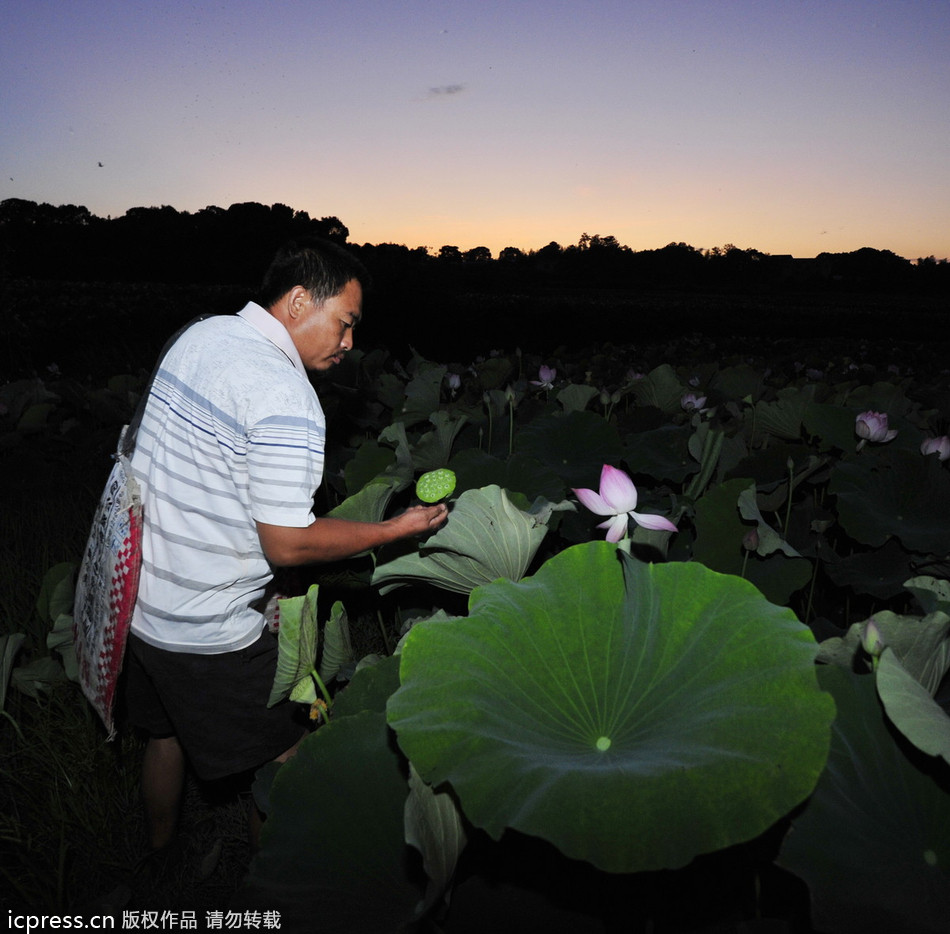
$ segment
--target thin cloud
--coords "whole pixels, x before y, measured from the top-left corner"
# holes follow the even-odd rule
[[[429,88],[429,96],[450,96],[460,94],[465,90],[465,86],[461,84],[450,84],[448,85],[438,86]]]

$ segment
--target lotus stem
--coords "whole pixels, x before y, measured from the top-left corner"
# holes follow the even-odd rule
[[[813,572],[810,584],[808,596],[803,621],[806,625],[811,617],[813,605],[813,600],[818,570],[818,563],[816,559],[813,565]]]
[[[391,656],[393,653],[392,647],[382,617],[381,611],[377,610],[377,619],[384,644],[387,656]]]
[[[483,401],[486,407],[488,415],[488,440],[487,451],[490,455],[492,448],[493,426],[493,417],[491,401],[487,393],[483,394]]]
[[[722,447],[724,433],[720,430],[709,430],[704,440],[701,461],[700,471],[693,480],[685,493],[687,497],[695,501],[706,487],[718,462]]]
[[[315,668],[309,672],[314,679],[326,703],[328,711],[332,706],[333,700],[326,686]]]

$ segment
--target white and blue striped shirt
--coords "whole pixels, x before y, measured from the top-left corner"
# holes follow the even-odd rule
[[[261,633],[263,617],[249,605],[260,597],[272,574],[258,537],[255,522],[290,527],[308,527],[313,521],[313,496],[323,476],[326,419],[287,330],[264,310],[252,303],[238,315],[209,318],[191,326],[169,350],[154,379],[136,441],[132,464],[143,498],[143,563],[132,629],[143,640],[166,650],[213,654],[237,650],[252,644]]]

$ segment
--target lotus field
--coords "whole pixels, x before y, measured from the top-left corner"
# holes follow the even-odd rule
[[[459,931],[491,929],[609,931],[772,930],[943,932],[950,914],[950,726],[943,692],[950,667],[950,449],[946,371],[931,378],[866,364],[858,351],[818,369],[793,360],[728,357],[643,362],[634,350],[609,347],[580,359],[499,354],[465,366],[363,353],[338,385],[324,387],[331,447],[322,511],[349,519],[381,519],[415,500],[450,502],[449,522],[429,538],[309,571],[304,585],[273,600],[269,611],[280,634],[280,663],[271,700],[308,706],[314,728],[293,760],[258,772],[254,794],[267,815],[261,845],[234,900],[240,905],[280,908],[285,929],[305,931]],[[8,394],[9,418],[41,416]],[[375,628],[380,639],[371,655],[359,650],[362,634]]]

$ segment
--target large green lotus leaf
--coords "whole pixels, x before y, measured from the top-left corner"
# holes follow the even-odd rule
[[[875,456],[871,451],[839,462],[832,475],[829,490],[836,495],[840,523],[852,538],[869,545],[880,546],[891,536],[897,536],[907,549],[924,554],[947,554],[950,550],[950,476],[937,459],[906,451],[892,450],[885,456]]]
[[[627,436],[624,451],[624,460],[632,473],[646,476],[656,481],[682,482],[689,475],[697,472],[699,465],[689,453],[688,444],[692,429],[686,425],[679,426],[669,424],[653,430]]]
[[[836,666],[818,666],[819,681],[834,697],[837,709],[827,767],[804,811],[795,819],[776,862],[805,880],[810,888],[814,929],[833,934],[867,934],[871,932],[899,932],[903,934],[944,934],[950,914],[950,797],[931,776],[917,768],[894,740],[877,699],[873,677],[855,675]]]
[[[695,517],[696,537],[694,548],[694,558],[709,567],[722,573],[738,574],[742,570],[742,540],[753,526],[742,521],[738,507],[739,498],[748,487],[750,482],[749,478],[736,478],[724,482],[712,488],[696,502],[696,513]]]
[[[422,360],[418,366],[413,377],[406,386],[405,399],[401,408],[396,414],[396,418],[407,426],[428,420],[433,412],[438,409],[441,395],[441,386],[447,370],[445,366]]]
[[[556,416],[544,416],[534,420],[519,430],[514,441],[518,452],[533,457],[560,477],[569,488],[597,488],[603,464],[618,464],[622,455],[622,446],[616,429],[601,416],[589,410]]]
[[[346,488],[350,495],[357,493],[378,476],[396,465],[395,453],[391,447],[380,445],[376,441],[368,440],[361,444],[351,459],[345,464],[344,473]]]
[[[740,364],[727,367],[717,372],[709,381],[709,388],[727,400],[739,401],[748,398],[754,400],[762,394],[763,388],[763,377],[761,372],[746,364]]]
[[[422,897],[422,871],[412,866],[419,858],[405,841],[404,813],[408,790],[405,762],[394,745],[382,713],[365,711],[329,722],[304,740],[295,756],[279,769],[269,790],[269,811],[261,837],[261,847],[235,900],[239,906],[260,910],[263,905],[281,911],[282,930],[334,934],[391,934],[413,917]]]
[[[74,641],[74,620],[72,614],[62,613],[54,621],[52,628],[47,636],[46,644],[50,651],[58,653],[68,679],[78,683],[80,679],[79,666]]]
[[[44,622],[56,621],[59,616],[72,613],[75,593],[75,580],[76,566],[75,562],[62,562],[51,567],[44,575],[36,604],[37,613]]]
[[[415,471],[410,443],[408,438],[406,426],[403,422],[396,421],[382,429],[377,440],[388,444],[392,444],[396,463],[386,469],[387,474],[401,479],[405,478],[407,486]]]
[[[377,663],[360,668],[354,675],[350,683],[334,697],[333,717],[338,718],[352,715],[367,710],[384,713],[389,698],[399,685],[399,667],[400,659],[396,656],[386,656]]]
[[[453,415],[443,410],[437,410],[430,415],[429,420],[434,427],[422,435],[412,448],[412,461],[416,470],[426,472],[444,467],[448,462],[457,436],[468,420],[466,415]]]
[[[481,387],[486,390],[500,389],[512,378],[512,363],[508,357],[492,357],[479,363],[475,367]]]
[[[461,493],[445,525],[419,546],[418,550],[377,565],[372,580],[384,593],[403,584],[425,582],[450,591],[468,594],[475,587],[501,577],[516,580],[522,577],[547,531],[546,523],[540,516],[519,510],[500,487],[491,486]]]
[[[744,457],[733,467],[726,472],[726,479],[739,476],[751,478],[760,489],[773,490],[777,487],[782,486],[787,494],[788,482],[790,478],[789,461],[792,462],[794,472],[792,476],[793,481],[798,474],[810,466],[811,452],[801,444],[773,442],[767,448],[758,450]]]
[[[401,481],[391,476],[380,476],[346,499],[327,514],[330,517],[363,522],[380,522],[385,516],[386,510],[394,493],[401,485]]]
[[[856,412],[863,412],[868,410],[887,413],[891,421],[898,420],[907,415],[913,410],[914,404],[909,400],[900,386],[889,382],[878,382],[872,385],[860,385],[851,390],[847,395],[846,404]],[[896,423],[890,427],[899,427]]]
[[[913,574],[914,556],[901,547],[893,538],[879,548],[868,551],[858,551],[846,557],[830,560],[826,556],[823,567],[830,579],[839,587],[850,586],[855,592],[886,600],[901,594],[905,588],[905,583]]]
[[[57,409],[54,403],[41,403],[29,406],[23,413],[18,422],[16,430],[22,434],[32,434],[40,432],[47,427],[48,416]]]
[[[754,410],[754,421],[756,433],[764,432],[774,437],[792,441],[801,440],[804,413],[811,401],[810,394],[791,387],[781,391],[777,400],[773,402],[757,401]]]
[[[458,491],[493,485],[497,485],[509,491],[523,493],[529,500],[541,496],[552,501],[563,500],[566,490],[565,485],[558,475],[534,458],[517,452],[505,460],[491,455],[476,447],[462,449],[447,465],[456,473]]]
[[[457,492],[491,485],[495,485],[505,488],[506,463],[501,457],[496,457],[477,447],[464,447],[449,461],[448,466],[456,475],[456,488]]]
[[[503,485],[506,490],[523,494],[532,501],[539,497],[555,502],[564,500],[567,491],[564,483],[556,472],[540,463],[536,458],[516,452],[507,459]]]
[[[634,384],[633,391],[639,405],[652,406],[659,409],[668,415],[676,414],[682,411],[681,400],[686,390],[684,384],[680,381],[672,367],[667,364],[662,364]]]
[[[939,756],[950,764],[950,719],[923,685],[911,675],[901,663],[893,649],[884,647],[874,670],[879,695],[889,718],[898,730],[915,746],[928,755]]]
[[[932,613],[938,611],[950,615],[950,581],[928,576],[919,576],[907,581],[905,585],[907,590],[914,595],[926,613]]]
[[[742,540],[753,526],[742,522],[739,511],[739,498],[748,487],[750,480],[737,477],[711,489],[697,501],[695,518],[696,536],[693,552],[694,559],[711,569],[721,573],[746,576],[771,602],[781,605],[786,604],[792,594],[808,582],[812,574],[812,565],[807,559],[787,556],[777,552],[763,558],[751,554],[745,561]]]
[[[547,561],[537,574],[520,582],[500,581],[472,593],[468,618],[416,624],[403,645],[400,688],[389,701],[388,716],[403,749],[426,782],[452,784],[467,818],[497,839],[507,827],[548,840],[567,855],[615,872],[681,867],[697,855],[753,838],[803,800],[811,792],[824,764],[834,706],[815,682],[815,640],[791,612],[769,604],[748,582],[714,573],[697,564],[644,565],[604,541],[573,546]]]
[[[375,380],[376,398],[384,405],[395,412],[400,407],[405,396],[405,380],[394,374],[388,373],[380,373]]]
[[[586,409],[591,400],[599,395],[598,389],[592,385],[571,383],[569,384],[557,394],[557,399],[565,412],[582,411]]]
[[[279,600],[280,624],[278,631],[278,658],[274,681],[268,702],[268,708],[287,698],[301,681],[309,678],[316,661],[319,633],[316,615],[319,585],[312,585],[306,595]]]
[[[50,692],[54,684],[65,681],[68,677],[62,664],[50,655],[32,659],[28,665],[12,668],[10,684],[37,701],[42,695]]]
[[[859,440],[855,432],[855,422],[857,411],[836,404],[815,402],[806,407],[803,418],[804,427],[809,435],[817,439],[821,450],[839,449],[843,451],[855,451]]]

